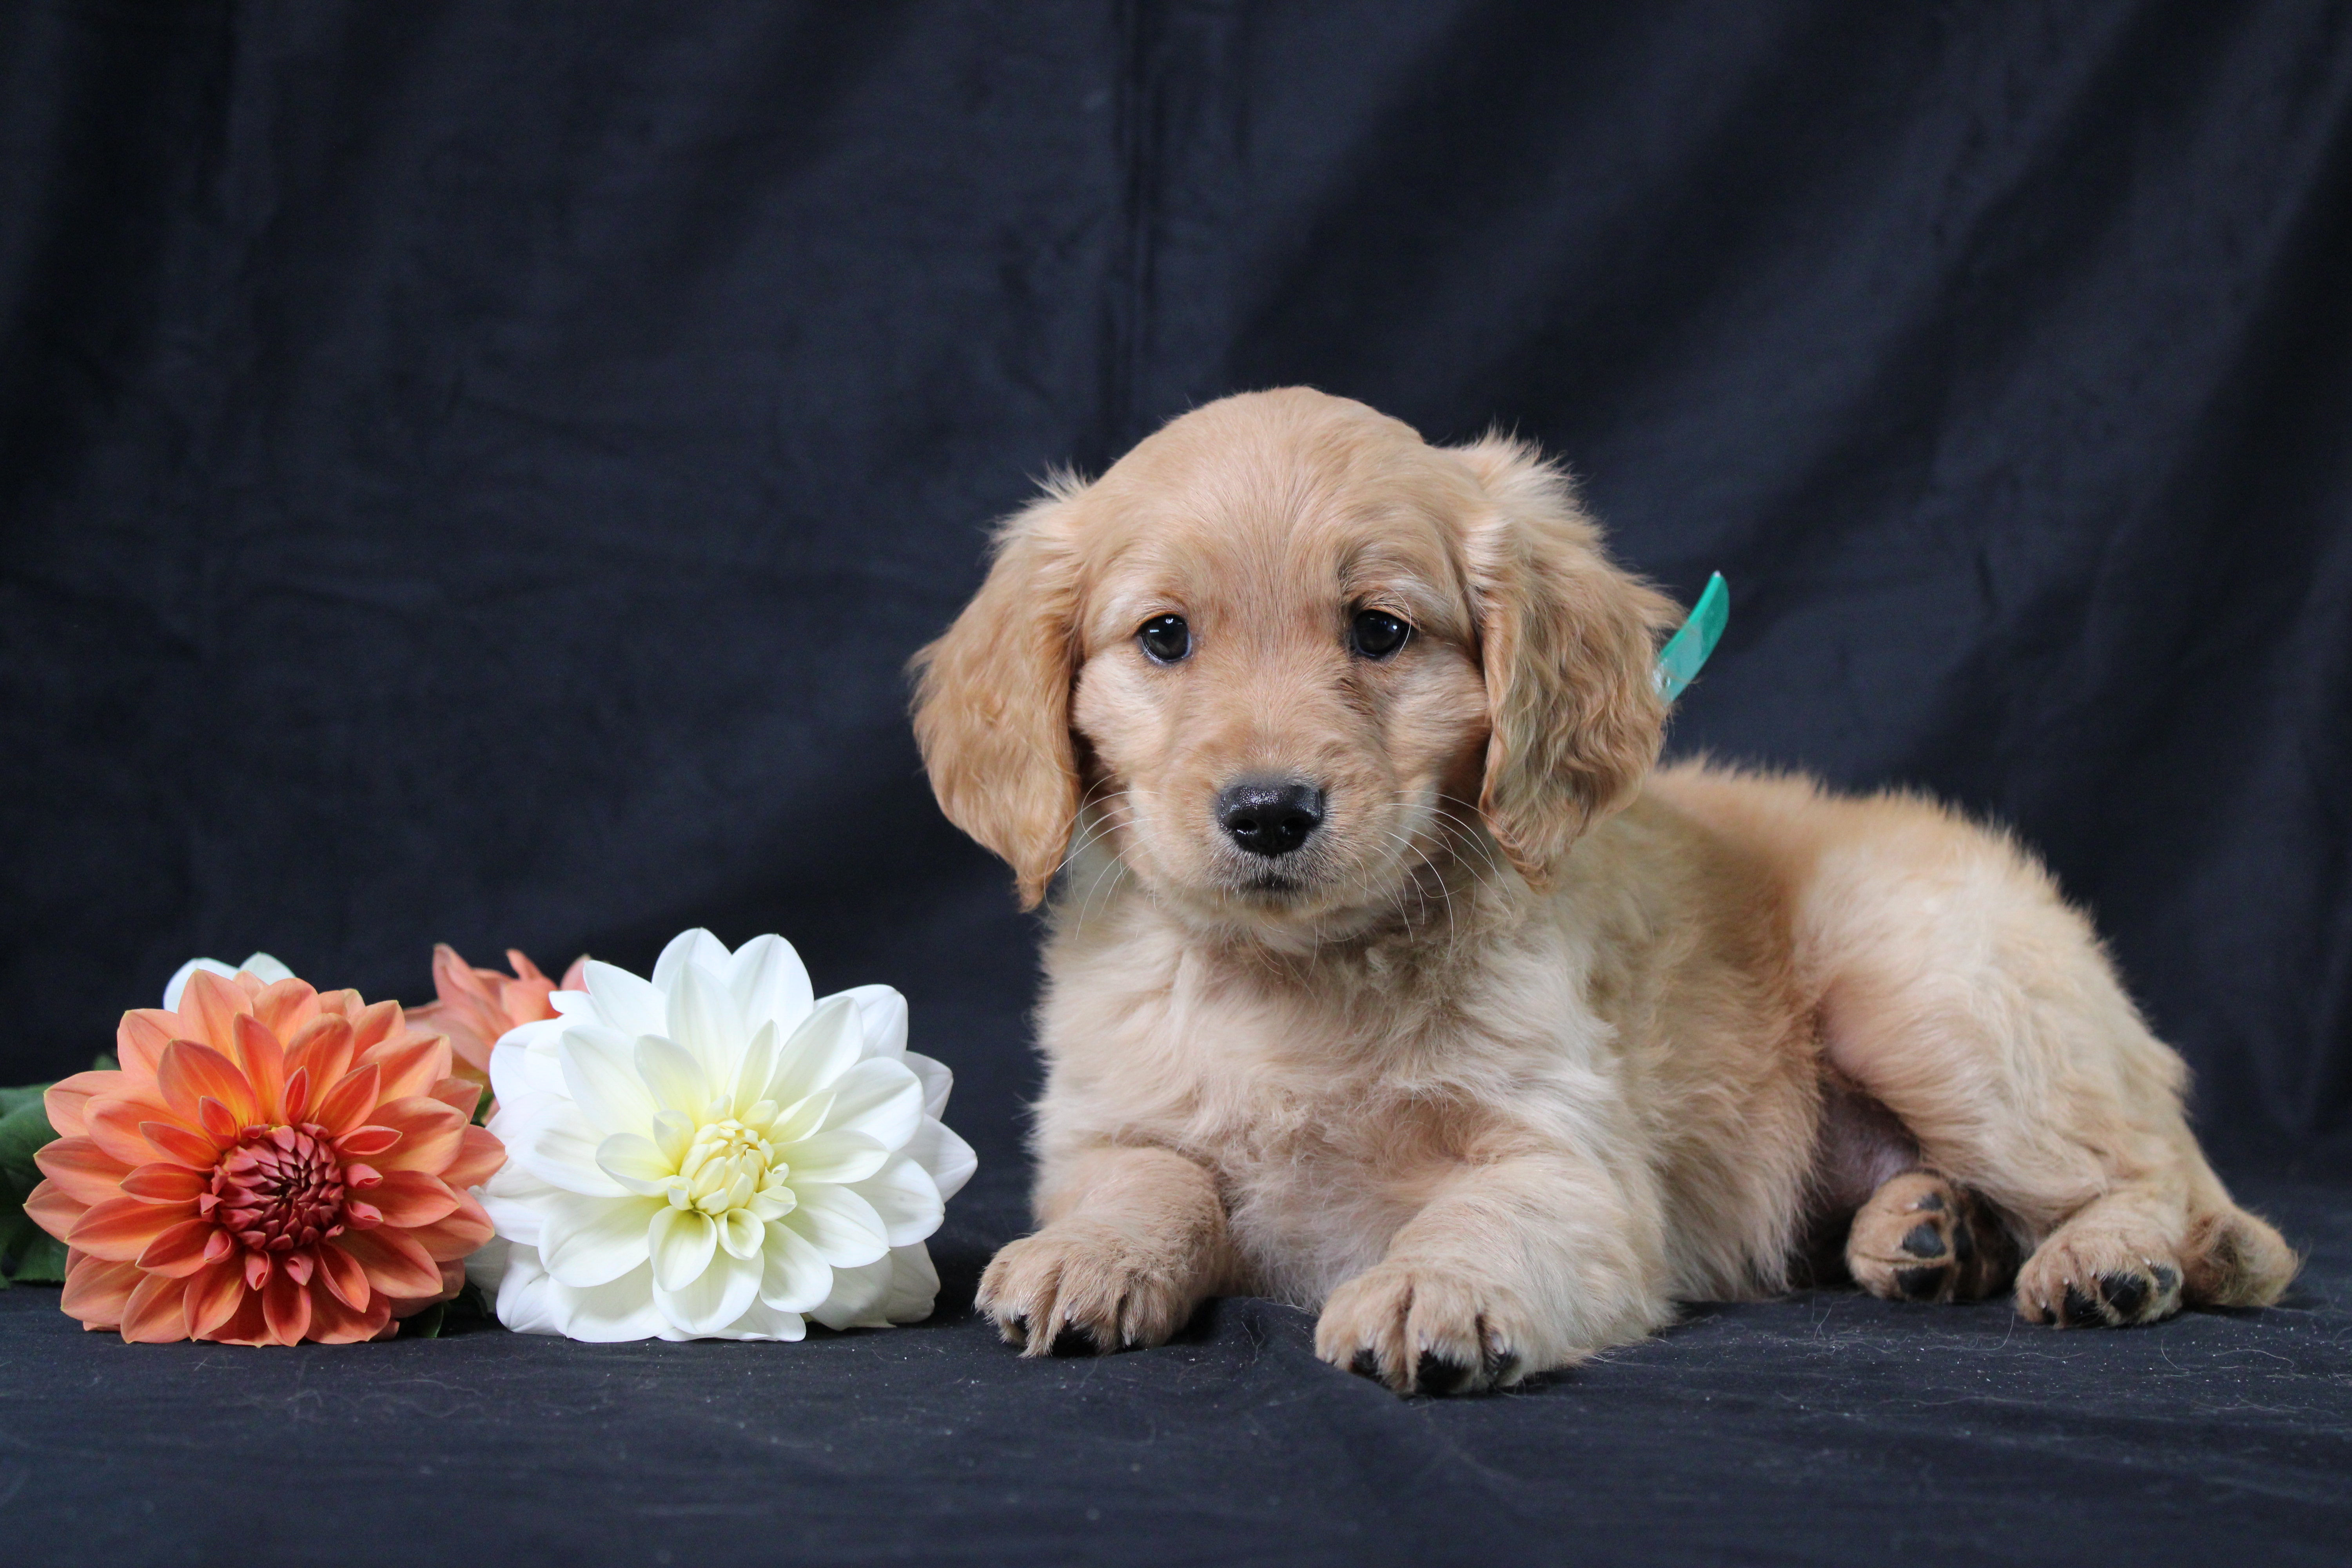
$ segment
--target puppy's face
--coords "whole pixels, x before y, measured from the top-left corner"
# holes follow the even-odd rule
[[[1193,923],[1313,941],[1414,915],[1415,878],[1465,852],[1538,882],[1587,824],[1629,797],[1657,751],[1664,711],[1648,677],[1654,635],[1674,606],[1612,567],[1559,476],[1514,442],[1442,450],[1358,404],[1294,389],[1226,399],[1174,421],[1089,487],[1065,485],[1006,525],[988,583],[950,632],[920,655],[916,730],[949,816],[1012,862],[1032,903],[1074,849],[1110,852],[1160,904]]]
[[[1297,433],[1242,421],[1239,428],[1211,426],[1138,454],[1087,496],[1082,537],[1089,560],[1071,708],[1090,831],[1165,905],[1204,923],[1323,931],[1361,923],[1394,908],[1411,877],[1454,832],[1472,827],[1489,722],[1474,616],[1459,555],[1460,520],[1478,498],[1461,465],[1370,422],[1300,440]]]

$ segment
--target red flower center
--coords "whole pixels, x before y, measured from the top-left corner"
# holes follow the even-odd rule
[[[212,1192],[216,1201],[210,1216],[256,1251],[282,1252],[309,1247],[344,1230],[344,1175],[326,1130],[313,1123],[248,1130],[244,1142],[223,1158],[213,1174]]]

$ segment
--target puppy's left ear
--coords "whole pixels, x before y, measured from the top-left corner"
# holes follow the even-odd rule
[[[1666,705],[1656,689],[1652,668],[1660,637],[1682,618],[1677,605],[1610,561],[1596,527],[1577,503],[1569,479],[1528,444],[1496,436],[1454,450],[1477,480],[1484,504],[1465,523],[1465,555],[1480,623],[1481,655],[1491,727],[1479,809],[1498,843],[1523,877],[1540,888],[1559,858],[1587,828],[1632,800],[1662,747]]]

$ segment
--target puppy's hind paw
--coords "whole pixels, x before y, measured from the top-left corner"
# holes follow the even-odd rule
[[[1853,1217],[1846,1249],[1846,1266],[1858,1286],[1880,1298],[1922,1301],[1975,1300],[1995,1293],[2008,1284],[2016,1268],[2016,1247],[1992,1213],[1972,1194],[1932,1172],[1916,1171],[1895,1176],[1883,1184]]]

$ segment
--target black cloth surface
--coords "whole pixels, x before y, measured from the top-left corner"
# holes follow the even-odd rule
[[[8,0],[0,33],[0,1084],[79,1068],[184,958],[270,950],[316,983],[425,1001],[430,943],[645,966],[679,928],[790,936],[824,990],[887,980],[912,1000],[915,1047],[950,1063],[982,1176],[950,1211],[950,1290],[935,1327],[772,1348],[591,1350],[494,1334],[350,1352],[139,1352],[74,1336],[29,1287],[1,1296],[0,1517],[63,1558],[211,1562],[273,1517],[310,1520],[357,1554],[504,1520],[539,1558],[1012,1556],[1804,1557],[1891,1544],[1911,1558],[2255,1540],[2289,1561],[2343,1542],[2345,1190],[2352,1158],[2352,5],[1210,3],[569,6]],[[1510,426],[1570,461],[1624,558],[1688,600],[1720,568],[1735,598],[1727,642],[1677,710],[1672,748],[1933,791],[2017,826],[2096,919],[2156,1026],[2192,1063],[2200,1131],[2315,1258],[2294,1307],[2109,1337],[2033,1334],[1991,1308],[1920,1314],[1832,1296],[1722,1311],[1534,1393],[1460,1409],[1403,1403],[1310,1364],[1299,1314],[1230,1302],[1181,1348],[1097,1364],[1017,1365],[961,1314],[986,1247],[1017,1232],[1034,937],[1000,868],[937,814],[906,730],[902,666],[978,584],[985,529],[1058,462],[1095,471],[1172,413],[1227,391],[1295,382],[1362,398],[1444,441]],[[412,1476],[452,1521],[396,1526],[376,1489]]]
[[[1476,1400],[1404,1400],[1314,1360],[1309,1314],[1255,1300],[1219,1301],[1175,1344],[1113,1357],[1024,1362],[963,1310],[986,1252],[1023,1226],[1018,1183],[993,1182],[958,1202],[939,1246],[949,1291],[932,1323],[772,1345],[585,1346],[496,1330],[357,1348],[134,1347],[78,1330],[29,1287],[0,1294],[0,1514],[16,1562],[193,1565],[250,1562],[590,1563],[2343,1563],[2352,1522],[2352,1225],[2339,1188],[2267,1183],[2247,1194],[2313,1249],[2311,1267],[2283,1306],[2254,1314],[2194,1313],[2139,1331],[2062,1332],[2023,1325],[2003,1305],[1920,1307],[1836,1292],[1698,1310],[1663,1337],[1517,1391]]]

